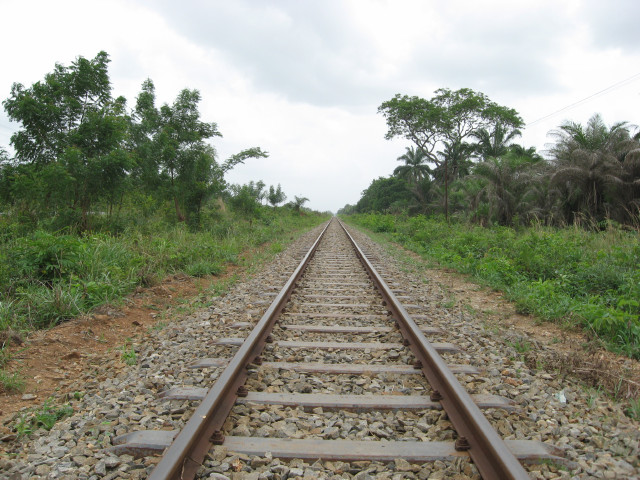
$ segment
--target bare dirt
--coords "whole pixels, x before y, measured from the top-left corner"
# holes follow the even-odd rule
[[[233,273],[229,272],[223,276],[196,278],[178,275],[166,279],[156,286],[138,290],[127,298],[122,307],[108,306],[102,307],[91,314],[66,322],[51,329],[31,332],[21,343],[13,337],[9,350],[11,359],[6,368],[7,372],[18,372],[25,381],[25,389],[18,393],[0,393],[0,423],[4,423],[21,409],[41,404],[50,396],[57,392],[61,393],[85,372],[94,370],[95,366],[110,361],[121,359],[125,344],[139,343],[157,327],[161,326],[170,319],[173,310],[198,300],[199,294],[216,282],[221,282]]]

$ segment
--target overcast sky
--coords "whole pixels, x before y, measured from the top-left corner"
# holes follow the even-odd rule
[[[56,62],[68,65],[78,56],[92,58],[102,49],[111,56],[110,75],[115,95],[125,95],[131,108],[145,78],[155,81],[158,104],[172,102],[183,87],[201,91],[202,120],[216,122],[224,137],[213,142],[222,161],[245,147],[260,146],[271,154],[268,159],[250,160],[227,175],[232,184],[262,179],[267,185],[280,183],[291,200],[294,195],[309,197],[310,208],[335,211],[347,203],[355,203],[373,178],[390,175],[409,142],[404,140],[385,141],[386,123],[376,108],[397,93],[431,98],[436,88],[469,88],[485,93],[495,102],[516,109],[528,125],[518,143],[544,150],[548,132],[567,119],[585,123],[591,115],[599,111],[607,124],[625,120],[640,125],[640,1],[636,0],[483,0],[410,1],[396,0],[312,0],[268,1],[249,0],[65,1],[0,0],[0,100],[8,97],[14,81],[29,86],[52,71]],[[0,146],[9,150],[10,136],[19,126],[9,122],[3,109],[0,115]],[[580,104],[547,117],[584,99]]]

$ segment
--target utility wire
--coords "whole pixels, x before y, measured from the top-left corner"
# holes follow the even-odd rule
[[[566,110],[568,110],[588,100],[613,90],[619,88],[640,78],[640,73],[638,73],[624,80],[618,82],[583,99],[562,108],[554,112],[537,119],[525,125],[527,127],[531,126]]]

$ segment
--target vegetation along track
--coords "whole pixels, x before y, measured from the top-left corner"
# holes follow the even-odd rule
[[[458,349],[450,343],[429,342],[426,337],[435,337],[443,332],[428,325],[428,317],[406,313],[420,306],[400,303],[405,298],[390,279],[383,280],[384,266],[375,266],[336,218],[327,225],[278,294],[271,286],[264,286],[275,297],[257,324],[239,322],[232,326],[240,332],[249,332],[246,338],[216,338],[213,344],[237,349],[234,355],[202,359],[193,367],[200,369],[224,368],[211,388],[177,386],[164,392],[165,401],[197,401],[201,402],[181,430],[146,430],[129,433],[114,440],[114,452],[143,455],[165,450],[149,479],[192,478],[207,469],[207,454],[215,444],[243,455],[348,462],[371,461],[404,461],[408,463],[459,462],[468,474],[491,478],[530,478],[520,462],[560,461],[555,448],[530,439],[503,441],[479,409],[517,410],[508,400],[499,396],[467,394],[456,375],[464,382],[479,372],[469,364],[447,364],[442,356],[455,356]],[[309,436],[297,428],[300,422],[311,427]],[[265,409],[265,405],[280,406],[277,416]],[[384,414],[385,422],[374,420]],[[272,428],[278,422],[283,429]]]

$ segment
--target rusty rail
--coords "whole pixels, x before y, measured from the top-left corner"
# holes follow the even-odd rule
[[[275,322],[288,301],[297,282],[303,274],[327,229],[329,221],[312,246],[269,307],[205,397],[190,419],[174,440],[148,478],[150,480],[181,480],[185,478],[194,478],[212,444],[222,442],[219,431],[237,399],[240,387],[243,387],[247,377],[247,368],[262,351]]]
[[[367,258],[343,224],[339,221],[371,279],[383,297],[386,307],[395,319],[404,338],[409,342],[409,346],[420,363],[420,367],[433,389],[432,400],[439,400],[442,405],[459,436],[455,447],[459,450],[467,450],[484,479],[529,479],[530,477],[474,402],[469,394],[462,386],[441,357],[430,343]]]

